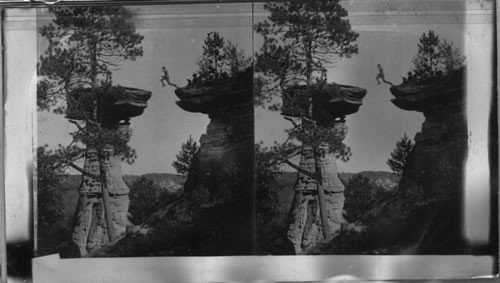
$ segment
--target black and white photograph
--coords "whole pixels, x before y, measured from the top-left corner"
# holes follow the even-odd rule
[[[234,5],[201,5],[134,7],[110,6],[53,8],[40,10],[38,16],[39,53],[37,95],[37,255],[58,253],[65,257],[201,256],[253,254],[253,150],[254,146],[253,107],[252,32],[250,4]]]
[[[380,11],[380,3],[358,3],[338,1],[291,1],[262,4],[260,13],[255,16],[255,45],[256,98],[255,119],[257,150],[257,179],[258,251],[264,254],[368,254],[372,255],[417,254],[463,254],[474,253],[467,238],[473,234],[486,242],[490,236],[488,202],[474,208],[481,216],[481,220],[465,227],[464,208],[466,162],[469,154],[466,103],[468,93],[466,89],[466,71],[469,58],[465,57],[465,25],[462,18],[450,11],[463,9],[463,3],[434,3],[436,13],[417,18],[412,12],[393,14]],[[416,2],[397,3],[411,11],[422,9]]]
[[[33,138],[33,164],[35,256],[58,255],[62,258],[163,257],[370,255],[491,255],[497,248],[497,147],[488,141],[496,134],[494,83],[477,85],[468,78],[476,74],[485,57],[471,51],[476,45],[480,23],[462,1],[391,1],[387,3],[368,1],[311,0],[291,1],[203,4],[70,6],[37,7],[36,115]]]

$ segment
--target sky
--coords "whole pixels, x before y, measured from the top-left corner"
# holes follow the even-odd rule
[[[191,135],[197,141],[206,130],[209,120],[205,114],[184,112],[175,104],[176,98],[173,87],[162,88],[160,81],[162,66],[166,66],[174,83],[183,86],[197,69],[196,62],[202,52],[203,41],[207,33],[216,31],[242,48],[250,55],[257,50],[262,42],[261,36],[252,32],[252,23],[265,19],[266,14],[260,4],[202,4],[138,7],[133,7],[137,31],[144,36],[143,44],[144,56],[133,62],[125,62],[113,75],[113,82],[125,86],[150,90],[153,95],[144,114],[131,120],[132,135],[130,146],[136,149],[138,157],[133,165],[123,164],[123,173],[138,175],[146,173],[175,173],[171,165],[182,144]],[[391,96],[388,85],[377,85],[375,79],[377,72],[376,65],[380,63],[384,68],[386,79],[396,84],[400,83],[402,78],[411,68],[411,59],[417,52],[418,38],[430,29],[462,48],[464,33],[461,1],[342,1],[343,5],[349,12],[352,29],[359,33],[358,43],[359,53],[351,58],[341,61],[333,68],[328,69],[328,81],[357,86],[367,89],[367,94],[358,112],[347,117],[348,133],[344,143],[351,147],[353,155],[348,163],[339,161],[339,172],[358,172],[366,170],[389,171],[386,161],[398,140],[406,133],[411,139],[421,128],[424,116],[420,113],[400,110],[390,102]],[[71,142],[68,134],[75,127],[62,116],[40,111],[38,115],[37,144],[47,144],[51,147]],[[286,137],[284,131],[290,125],[276,112],[255,108],[255,139],[269,145]],[[46,42],[40,37],[39,52],[43,52]],[[40,25],[51,17],[40,17]],[[252,19],[252,8],[255,15]]]

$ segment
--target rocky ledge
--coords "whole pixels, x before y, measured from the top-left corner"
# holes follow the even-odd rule
[[[450,74],[443,80],[432,84],[410,85],[393,86],[390,90],[395,97],[392,102],[401,109],[422,112],[425,118],[421,131],[415,135],[415,148],[409,159],[399,187],[404,190],[414,185],[419,186],[427,196],[435,195],[440,190],[444,190],[439,194],[460,194],[463,188],[464,176],[464,169],[467,153],[467,127],[465,103],[465,85],[464,80],[465,74],[463,69]]]
[[[67,103],[66,118],[74,120],[84,120],[93,114],[95,97],[99,99],[97,105],[100,122],[115,124],[122,120],[126,120],[141,115],[146,107],[148,101],[152,95],[150,91],[128,87],[116,86],[98,88],[94,94],[90,88],[83,88],[72,92],[67,95]]]
[[[336,118],[342,118],[347,115],[352,114],[357,112],[362,104],[362,100],[367,93],[366,89],[353,86],[332,83],[330,84],[319,84],[314,86],[312,90],[313,104],[313,113],[315,120],[322,124],[331,125]],[[306,115],[308,102],[307,100],[309,91],[306,86],[296,86],[287,91],[283,97],[282,116],[299,117],[302,115]]]
[[[209,235],[206,239],[215,238],[210,244],[202,249],[179,253],[188,255],[199,255],[203,249],[210,250],[209,254],[250,254],[252,250],[253,201],[254,149],[253,75],[252,68],[250,68],[243,72],[209,86],[188,86],[176,89],[175,93],[180,99],[177,103],[184,111],[207,114],[210,119],[206,132],[200,137],[200,148],[194,156],[184,187],[184,200],[172,208],[176,215],[167,221],[182,222],[186,225],[193,222],[197,223],[193,229],[198,229],[197,235]]]
[[[219,112],[224,105],[232,105],[236,103],[245,103],[252,99],[253,83],[253,72],[252,68],[248,68],[243,72],[233,77],[231,77],[214,85],[206,86],[191,85],[176,89],[175,94],[181,99],[175,103],[185,111],[191,112],[209,114]]]
[[[357,112],[362,104],[362,100],[366,94],[366,90],[358,87],[335,84],[315,85],[311,91],[304,86],[292,87],[283,97],[282,115],[295,117],[308,116],[308,97],[313,97],[313,118],[320,126],[333,128],[335,137],[342,140],[346,137],[347,131],[345,124],[345,116]],[[290,213],[290,222],[287,233],[288,239],[293,246],[296,254],[306,253],[324,240],[323,227],[319,210],[320,206],[316,182],[315,178],[299,171],[294,189],[295,193]],[[328,223],[328,240],[335,238],[341,233],[342,226],[348,223],[343,216],[344,198],[344,186],[339,178],[336,161],[336,154],[330,152],[327,144],[322,144],[325,153],[320,159],[321,174],[323,179],[321,181],[325,194],[324,205],[327,212],[326,216]],[[311,145],[302,144],[299,167],[306,172],[315,172],[315,163]]]
[[[439,108],[453,101],[463,100],[465,92],[465,69],[461,69],[454,72],[441,80],[430,83],[410,84],[405,84],[391,87],[390,90],[394,97],[391,102],[398,107],[404,110],[415,111],[427,113],[434,110],[439,111]]]
[[[67,99],[66,119],[85,121],[92,117],[95,110],[97,111],[97,120],[100,125],[108,129],[116,132],[116,137],[127,143],[131,137],[132,131],[129,127],[129,118],[141,115],[146,107],[151,95],[150,91],[118,86],[110,86],[93,90],[89,88],[81,89],[68,94]],[[79,250],[81,256],[87,256],[110,244],[105,212],[101,182],[94,177],[83,175],[80,187],[78,204],[75,212],[72,238]],[[122,160],[122,155],[116,152],[111,144],[102,149],[107,157],[100,161],[95,148],[87,148],[85,155],[84,170],[88,173],[99,176],[102,162],[107,183],[110,199],[111,220],[116,234],[115,242],[124,237],[128,226],[129,189],[123,179],[121,166]]]
[[[427,212],[414,215],[413,230],[419,232],[412,235],[420,235],[414,253],[459,253],[464,252],[465,246],[462,234],[463,226],[463,202],[465,171],[465,166],[468,150],[468,135],[465,104],[466,104],[465,69],[455,71],[439,81],[414,85],[403,85],[391,87],[390,91],[396,97],[391,101],[398,107],[405,110],[423,112],[425,119],[421,131],[415,135],[415,146],[408,158],[406,167],[402,175],[399,186],[400,191],[414,202],[421,203],[420,209]]]

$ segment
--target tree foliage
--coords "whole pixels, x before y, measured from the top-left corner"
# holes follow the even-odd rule
[[[390,158],[387,161],[388,166],[390,167],[392,171],[398,175],[402,174],[406,166],[408,158],[415,146],[411,139],[409,139],[405,133],[402,139],[396,143],[396,147],[392,153]]]
[[[266,87],[260,93],[259,99],[266,101],[273,100],[273,95],[291,86],[298,84],[305,84],[310,85],[314,83],[314,79],[322,76],[326,67],[332,66],[340,58],[349,58],[358,52],[356,41],[358,34],[351,30],[351,26],[347,18],[347,11],[340,5],[338,0],[330,0],[326,1],[290,1],[266,3],[264,7],[271,13],[268,19],[255,25],[256,32],[262,35],[265,42],[256,56],[256,68],[260,75],[259,79],[265,80]]]
[[[111,71],[116,69],[123,60],[134,60],[143,54],[141,43],[144,37],[136,32],[131,12],[124,7],[116,6],[107,6],[83,7],[58,7],[49,9],[56,17],[51,23],[40,28],[39,33],[48,40],[48,48],[40,57],[38,65],[38,73],[41,78],[38,85],[37,100],[39,109],[48,110],[59,102],[65,95],[73,90],[86,87],[96,88],[111,83]]]
[[[99,107],[97,103],[111,83],[111,71],[116,69],[123,60],[134,60],[143,54],[141,43],[144,37],[136,32],[131,12],[124,7],[112,6],[99,6],[97,7],[57,7],[49,9],[55,16],[52,22],[40,28],[39,32],[48,42],[48,47],[40,57],[37,67],[39,76],[37,95],[37,103],[39,110],[53,110],[58,113],[62,113],[69,94],[84,88],[91,88],[91,94],[87,96],[95,103],[88,103],[95,108]],[[69,134],[73,137],[73,142],[67,147],[60,147],[61,158],[66,161],[60,161],[61,165],[67,165],[84,156],[81,144],[101,150],[107,145],[113,145],[115,154],[121,154],[125,160],[131,163],[135,157],[135,152],[127,144],[128,138],[114,129],[108,129],[99,124],[102,119],[98,116],[102,112],[94,108],[91,116],[87,112],[86,105],[76,104],[76,111],[80,111],[85,119],[83,124],[76,121],[71,121],[78,128]]]
[[[48,42],[48,47],[40,57],[37,67],[39,78],[37,90],[37,105],[39,110],[52,110],[57,113],[63,113],[65,104],[74,103],[72,111],[79,112],[78,120],[69,120],[78,128],[71,134],[73,141],[67,146],[59,146],[57,164],[62,168],[71,168],[100,181],[103,196],[104,206],[109,238],[112,243],[116,235],[112,223],[111,207],[108,189],[105,161],[110,154],[119,155],[131,164],[135,157],[135,151],[128,146],[129,134],[120,129],[118,122],[128,125],[128,121],[117,121],[111,125],[104,120],[109,114],[103,108],[103,101],[112,83],[112,73],[123,60],[134,60],[143,53],[141,45],[144,36],[136,33],[131,12],[124,7],[116,6],[82,6],[80,7],[57,7],[49,9],[55,16],[51,23],[41,27],[39,32]],[[75,161],[85,156],[85,150],[82,145],[96,150],[99,163],[99,174],[95,175],[76,165]],[[84,103],[73,95],[76,95],[90,101]]]
[[[251,62],[251,58],[246,56],[244,50],[240,48],[235,44],[228,40],[225,40],[217,31],[208,33],[204,43],[202,56],[198,60],[197,65],[198,63],[199,70],[193,77],[192,83],[197,84],[212,84],[233,76],[241,72],[250,66]]]
[[[462,55],[461,50],[457,47],[455,47],[453,43],[449,42],[445,39],[443,39],[439,46],[440,60],[441,67],[446,75],[451,72],[459,69],[463,67],[466,63],[465,56]]]
[[[388,199],[393,196],[393,192],[386,190],[372,182],[370,179],[358,173],[351,177],[347,182],[345,186],[345,199],[344,210],[345,210],[347,219],[352,222],[362,220],[363,216],[373,208],[380,204],[380,202]]]
[[[433,30],[429,30],[427,33],[423,33],[419,40],[418,47],[418,53],[413,57],[412,62],[414,66],[412,70],[408,73],[408,77],[403,79],[404,83],[417,83],[435,80],[437,80],[445,76],[451,72],[459,69],[465,65],[465,58],[462,54],[459,48],[455,47],[453,43],[449,42],[445,39],[441,40],[438,35],[435,34]]]
[[[350,178],[346,185],[345,194],[345,201],[344,208],[346,212],[347,216],[350,221],[355,221],[359,219],[363,214],[367,212],[373,203],[374,192],[372,191],[372,187],[370,183],[370,179],[361,175],[362,174],[357,174]]]
[[[131,186],[129,195],[130,201],[129,211],[132,217],[135,224],[142,223],[154,212],[158,209],[158,203],[157,190],[154,185],[153,181],[144,176],[141,176],[133,182]]]
[[[255,166],[256,208],[256,220],[257,254],[282,254],[283,250],[287,226],[287,220],[284,216],[281,210],[282,201],[279,195],[280,186],[278,179],[282,173],[282,167],[276,161],[277,157],[276,147],[264,147],[261,142],[255,145]]]
[[[255,144],[255,160],[256,164],[255,168],[256,182],[256,198],[257,226],[265,225],[275,218],[278,212],[279,208],[278,194],[276,190],[277,182],[277,178],[282,174],[279,164],[275,162],[276,158],[271,149],[262,146],[262,144]]]
[[[181,145],[181,149],[176,156],[177,160],[173,161],[172,166],[174,167],[178,174],[182,175],[186,175],[189,173],[194,155],[195,155],[199,148],[196,141],[194,141],[190,135],[187,141]]]
[[[37,194],[38,232],[44,235],[49,233],[52,226],[63,218],[64,213],[63,190],[61,183],[66,176],[66,173],[59,167],[55,166],[58,162],[59,155],[52,150],[48,150],[45,145],[37,148]]]
[[[303,144],[312,147],[315,164],[315,172],[308,172],[315,176],[318,194],[324,237],[329,238],[327,214],[324,202],[325,198],[322,182],[320,158],[327,152],[335,152],[346,160],[350,152],[342,141],[343,136],[331,135],[331,125],[319,125],[313,114],[315,110],[313,103],[316,90],[326,84],[327,71],[326,67],[333,66],[339,58],[349,58],[359,51],[356,42],[358,34],[352,30],[347,15],[347,11],[339,4],[339,0],[328,0],[326,1],[289,1],[265,3],[264,8],[271,13],[266,20],[255,25],[256,32],[263,36],[264,42],[256,56],[256,69],[258,73],[256,84],[255,98],[257,103],[262,105],[269,104],[269,110],[278,110],[280,101],[288,100],[289,91],[298,90],[305,96],[303,100],[306,104],[306,111],[301,111],[299,104],[294,106],[300,122],[288,119],[293,124],[293,128],[289,131],[289,140],[297,140]],[[280,159],[287,162],[288,156]]]
[[[326,67],[332,67],[339,58],[349,58],[358,52],[356,41],[359,35],[351,30],[351,26],[347,18],[347,11],[341,6],[337,0],[328,1],[293,1],[266,3],[264,7],[270,12],[268,19],[255,25],[255,31],[263,36],[264,42],[256,56],[256,104],[266,105],[272,110],[278,110],[289,89],[301,85],[307,85],[309,97],[303,99],[310,111],[296,111],[300,117],[300,123],[292,121],[294,127],[288,131],[291,138],[306,144],[318,145],[322,143],[330,144],[328,150],[335,152],[344,160],[349,160],[350,151],[332,131],[337,131],[329,126],[325,127],[317,126],[312,116],[312,90],[318,82],[326,82]],[[297,109],[303,105],[296,105]]]

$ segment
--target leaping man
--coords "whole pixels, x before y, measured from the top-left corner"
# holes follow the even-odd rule
[[[162,87],[163,87],[167,86],[165,85],[165,81],[168,85],[173,86],[176,88],[178,88],[179,87],[175,84],[170,82],[170,80],[169,76],[168,71],[164,65],[162,68],[162,70],[163,74],[160,81],[162,85]]]
[[[376,78],[377,83],[379,86],[381,81],[392,86],[393,85],[392,83],[385,80],[384,70],[383,69],[380,64],[377,64],[377,69],[378,67],[379,72],[376,77]]]

